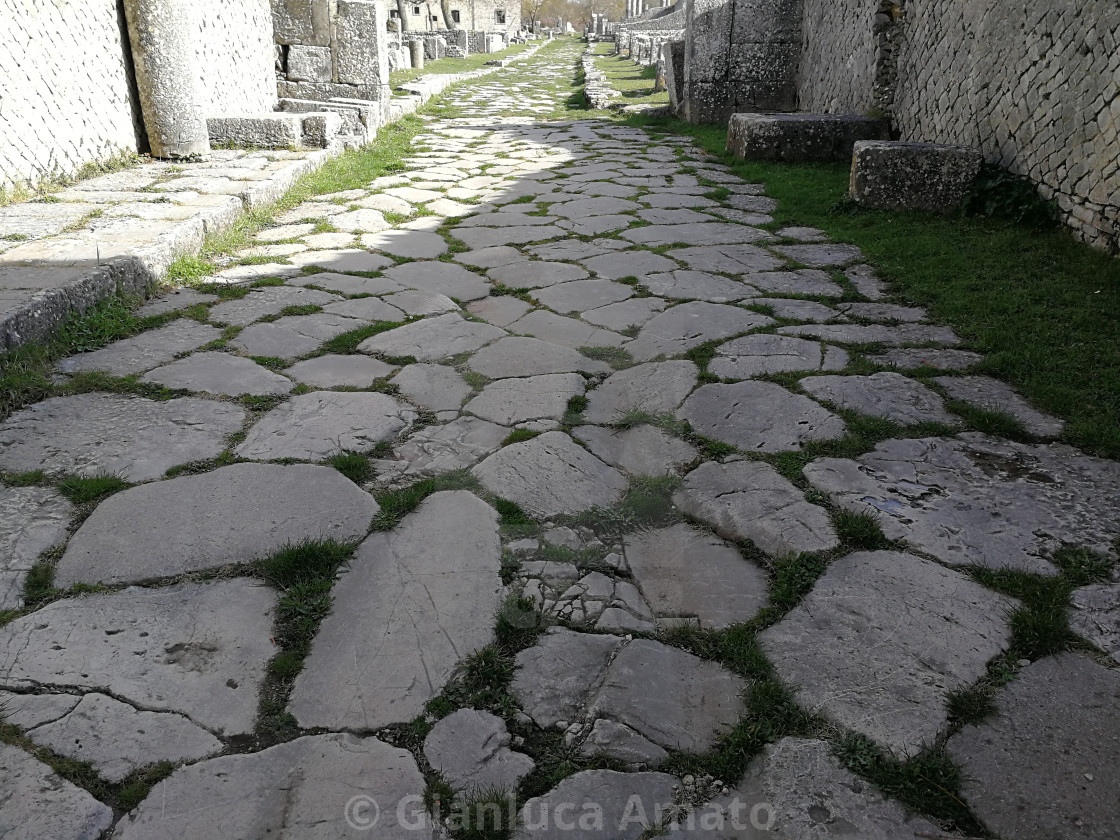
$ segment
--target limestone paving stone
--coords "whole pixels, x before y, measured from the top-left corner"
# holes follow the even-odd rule
[[[493,379],[573,372],[602,373],[611,372],[609,365],[592,359],[569,347],[529,337],[512,336],[503,338],[477,352],[467,363],[472,370]]]
[[[330,272],[375,272],[392,265],[392,261],[382,256],[370,253],[364,249],[354,248],[341,248],[343,249],[319,250],[301,253],[290,257],[289,261],[298,266],[305,267],[314,266]]]
[[[636,360],[648,360],[660,355],[677,355],[708,341],[730,337],[740,333],[772,324],[773,318],[738,307],[701,301],[691,301],[669,308],[646,322],[635,339],[624,345]]]
[[[243,330],[231,341],[231,345],[250,355],[292,360],[317,350],[323,343],[342,334],[367,326],[369,322],[324,312],[302,316],[285,316],[273,322],[254,324]]]
[[[381,212],[373,209],[360,209],[331,216],[330,222],[333,227],[340,231],[359,233],[375,233],[385,230],[392,226],[385,219]],[[310,233],[311,229],[305,232]]]
[[[977,353],[962,350],[929,348],[925,349],[895,348],[876,355],[868,355],[868,360],[875,364],[903,369],[915,369],[938,368],[948,370],[965,370],[979,363],[983,357]]]
[[[469,249],[482,249],[490,246],[513,245],[545,241],[562,237],[568,234],[565,230],[554,225],[520,225],[499,228],[481,227],[458,227],[451,230],[450,235],[464,243]]]
[[[194,398],[180,398],[164,401],[101,393],[90,393],[44,400],[15,413],[0,425],[0,468],[17,473],[43,469],[50,476],[70,474],[85,477],[116,474],[128,481],[144,481],[159,478],[172,466],[215,457],[225,449],[225,439],[240,429],[246,412],[236,405]]]
[[[221,331],[215,327],[199,323],[187,318],[180,318],[162,327],[144,332],[132,337],[117,341],[97,350],[81,353],[62,359],[57,366],[59,371],[70,374],[92,371],[100,371],[120,377],[141,373],[171,361],[180,354],[190,352],[221,337]]]
[[[489,491],[513,501],[536,517],[547,517],[565,513],[578,513],[596,506],[608,507],[620,500],[628,484],[623,475],[581,447],[563,432],[551,431],[527,441],[506,446],[477,465],[472,472]]]
[[[862,252],[857,246],[842,244],[831,243],[825,244],[783,245],[774,246],[773,250],[795,261],[811,267],[827,267],[844,265],[863,258]]]
[[[415,410],[386,394],[380,393],[319,391],[296,396],[271,410],[250,429],[245,439],[235,450],[240,457],[259,460],[295,459],[320,461],[342,452],[363,452],[373,449],[378,443],[392,439],[417,418]]]
[[[158,384],[174,389],[183,389],[199,393],[233,396],[250,395],[277,395],[289,393],[294,386],[290,380],[259,365],[250,359],[219,352],[200,352],[150,371],[142,377],[140,381]]]
[[[226,301],[210,308],[208,317],[215,322],[237,326],[246,326],[263,317],[277,314],[287,307],[312,305],[320,306],[340,300],[339,296],[328,292],[289,286],[276,286],[251,290],[248,295],[240,299]]]
[[[691,269],[710,272],[732,274],[750,274],[772,270],[781,266],[782,262],[764,249],[750,244],[744,245],[720,245],[713,247],[692,246],[668,251],[666,255],[684,263]]]
[[[498,449],[509,432],[507,427],[473,417],[460,417],[444,425],[428,426],[414,433],[404,442],[393,447],[393,457],[397,460],[382,460],[375,462],[380,480],[385,481],[387,477],[403,480],[436,475],[470,467]]]
[[[520,651],[515,657],[516,669],[510,690],[537,725],[546,729],[553,727],[560,721],[573,721],[579,718],[593,688],[623,643],[621,639],[611,636],[581,633],[559,627],[549,628],[535,646]]]
[[[917,324],[883,325],[831,324],[811,324],[778,327],[778,332],[782,334],[817,338],[821,340],[843,344],[872,344],[877,343],[895,347],[908,344],[927,344],[950,348],[961,342],[950,327]]]
[[[544,310],[537,309],[530,312],[508,326],[511,332],[522,333],[553,343],[577,349],[581,347],[618,347],[626,340],[616,333],[587,324],[580,320],[563,316]]]
[[[489,297],[471,302],[466,308],[473,315],[487,322],[498,326],[505,327],[517,320],[532,309],[532,305],[516,297],[505,295]]]
[[[180,768],[153,788],[148,798],[119,822],[114,836],[124,840],[162,840],[172,837],[194,840],[219,837],[274,837],[284,840],[328,840],[360,834],[352,825],[375,825],[378,840],[407,840],[430,835],[434,829],[421,801],[408,804],[426,785],[412,754],[374,738],[335,733],[303,737],[254,753],[223,756]],[[352,805],[356,791],[379,806]]]
[[[1120,663],[1120,584],[1115,581],[1084,586],[1070,594],[1070,626],[1072,630]]]
[[[416,290],[406,290],[385,296],[384,301],[408,315],[417,317],[422,316],[439,314],[459,310],[458,304],[446,295]]]
[[[881,372],[866,376],[826,376],[808,377],[799,381],[801,388],[815,398],[859,413],[884,418],[906,426],[930,421],[957,426],[959,419],[947,411],[940,396],[916,381],[895,372]]]
[[[302,224],[292,224],[276,226],[259,231],[254,237],[257,241],[268,242],[277,242],[288,239],[295,239],[313,232],[315,225],[308,223]]]
[[[662,820],[661,811],[673,802],[673,791],[680,781],[667,774],[654,772],[626,773],[609,770],[586,770],[568,777],[547,794],[527,800],[518,814],[518,821],[527,840],[638,840],[648,830],[660,827]]]
[[[135,310],[134,314],[140,318],[150,317],[184,309],[198,305],[207,305],[221,300],[217,295],[201,293],[189,288],[173,289],[167,294],[152,299]]]
[[[348,295],[380,295],[403,290],[402,286],[384,277],[369,277],[331,272],[321,272],[316,274],[305,275],[288,280],[289,286],[317,286],[330,291]],[[349,301],[341,300],[336,296],[330,300],[321,302],[325,311],[338,312],[338,309],[331,309],[327,307],[345,306]],[[338,314],[348,314],[345,310]]]
[[[698,451],[691,445],[653,426],[643,424],[638,426],[619,430],[589,425],[576,427],[572,435],[582,442],[600,459],[632,475],[661,476],[676,472],[699,457]]]
[[[177,712],[218,735],[249,734],[255,725],[260,682],[276,649],[271,639],[276,593],[249,578],[234,578],[206,583],[182,583],[160,589],[130,589],[56,601],[0,629],[0,688],[23,689],[38,687],[98,691],[152,712]]]
[[[1076,653],[1061,653],[1030,664],[995,697],[996,713],[979,724],[967,726],[948,740],[947,749],[963,770],[962,795],[985,827],[1001,836],[1038,840],[1064,836],[1099,840],[1115,836],[1115,792],[1120,781],[1120,671],[1105,668]]]
[[[113,825],[114,811],[84,790],[58,776],[51,768],[17,747],[0,742],[0,788],[6,793],[0,801],[0,833],[8,840],[40,840],[48,837],[54,840],[98,840]]]
[[[646,251],[629,251],[620,253],[604,254],[579,260],[587,269],[600,278],[614,280],[630,276],[640,277],[648,274],[672,271],[680,267],[674,261],[663,256]]]
[[[1037,437],[1055,437],[1061,434],[1065,425],[1064,421],[1037,410],[1005,383],[987,376],[944,376],[934,379],[952,398],[961,400],[984,410],[1003,412],[1015,418],[1027,432]]]
[[[776,298],[753,298],[747,305],[768,307],[775,317],[798,321],[822,323],[831,320],[845,320],[841,313],[823,304],[812,301]]]
[[[985,588],[961,574],[924,559],[897,551],[856,552],[834,561],[799,606],[757,637],[779,676],[806,710],[818,713],[837,724],[860,733],[901,756],[910,757],[934,742],[948,722],[947,695],[972,684],[986,673],[987,662],[1011,646],[1010,615],[1020,603]]]
[[[364,247],[384,252],[398,257],[416,259],[435,259],[448,250],[448,244],[441,235],[432,232],[409,230],[387,230],[379,233],[362,235],[361,242]]]
[[[667,301],[657,297],[631,298],[631,299],[590,310],[581,313],[581,318],[589,323],[615,331],[622,331],[634,327],[639,327],[667,307]]]
[[[428,318],[372,336],[361,343],[357,349],[363,353],[390,356],[410,356],[421,362],[434,361],[466,352],[473,352],[487,344],[507,334],[505,330],[491,325],[469,321],[454,313]]]
[[[588,423],[605,425],[617,422],[629,412],[640,411],[651,415],[672,414],[696,386],[699,372],[694,362],[681,360],[643,364],[613,374],[588,395],[589,404],[583,415]]]
[[[490,713],[467,708],[458,710],[435,724],[424,741],[423,752],[432,768],[461,795],[498,789],[513,793],[522,778],[535,768],[535,763],[529,756],[509,749],[511,737],[502,719]]]
[[[359,207],[394,213],[405,216],[411,216],[415,211],[413,205],[401,198],[395,196],[382,194],[375,194],[354,202]]]
[[[842,349],[807,340],[771,334],[761,334],[741,337],[716,347],[716,355],[708,365],[709,371],[716,376],[727,379],[744,379],[770,373],[800,371],[841,370],[848,365],[848,353]]]
[[[415,364],[404,367],[391,380],[392,384],[397,385],[402,395],[420,405],[435,411],[459,411],[464,399],[471,393],[472,388],[453,368],[432,364]]]
[[[740,245],[769,240],[773,237],[767,231],[733,223],[712,221],[696,223],[660,225],[654,224],[625,231],[620,235],[625,239],[647,247],[686,244],[703,246],[726,245]]]
[[[540,303],[560,313],[592,309],[625,300],[633,296],[634,290],[629,286],[607,280],[579,280],[553,285],[537,292],[533,295]]]
[[[830,278],[826,272],[815,269],[798,269],[791,271],[767,271],[740,275],[745,281],[770,294],[806,295],[826,297],[841,297],[844,293],[844,289]]]
[[[432,494],[391,532],[374,533],[363,542],[354,559],[335,584],[333,610],[323,621],[304,665],[294,684],[288,709],[303,727],[372,730],[393,723],[405,723],[423,712],[425,704],[442,691],[456,664],[492,640],[494,617],[502,597],[501,552],[497,511],[467,491],[445,491]]]
[[[301,361],[285,370],[285,374],[296,381],[317,388],[330,388],[345,387],[368,388],[372,386],[375,380],[388,376],[395,368],[379,360],[361,355],[343,355],[329,354]]]
[[[518,249],[507,246],[493,246],[459,253],[452,256],[455,261],[472,267],[489,269],[526,261],[525,257]],[[528,249],[531,253],[533,249]]]
[[[1057,573],[1048,556],[1064,544],[1082,546],[1113,557],[1113,543],[1120,530],[1120,466],[1061,445],[1026,445],[966,432],[951,438],[882,441],[874,450],[854,460],[823,458],[808,464],[803,471],[810,484],[829,495],[840,507],[875,516],[888,539],[900,539],[950,565],[976,565],[994,569],[1009,568],[1048,576]]]
[[[104,500],[71,539],[56,569],[56,584],[66,587],[76,583],[113,583],[148,580],[234,564],[250,563],[287,545],[315,539],[354,540],[364,536],[378,507],[371,497],[332,468],[301,464],[277,465],[241,463],[204,473],[130,488]]]
[[[716,221],[711,215],[699,213],[689,209],[665,209],[655,208],[639,211],[636,216],[652,224],[670,225],[675,224],[698,223]]]
[[[70,522],[75,512],[73,506],[54,489],[42,487],[7,487],[0,484],[0,610],[17,609],[23,606],[23,590],[28,571],[35,565],[42,553],[62,543],[66,539]]]
[[[605,718],[600,718],[595,721],[589,734],[580,747],[581,754],[592,757],[604,755],[622,762],[631,770],[642,769],[659,766],[669,755],[665,749],[653,743],[628,727]]]
[[[724,464],[708,461],[688,474],[681,488],[673,498],[674,504],[683,512],[709,524],[718,534],[733,540],[749,540],[770,555],[779,557],[791,554],[826,551],[836,547],[839,542],[826,510],[807,501],[803,494],[768,464],[755,461],[737,461]]]
[[[581,220],[589,217],[611,215],[640,210],[642,205],[626,199],[607,196],[600,197],[582,198],[560,203],[553,203],[549,208],[549,213],[571,219]]]
[[[691,270],[679,270],[674,272],[649,275],[642,278],[642,284],[653,294],[668,298],[695,300],[703,300],[716,303],[735,302],[758,295],[757,290],[743,283],[729,278]]]
[[[685,402],[677,412],[678,417],[688,421],[698,433],[733,445],[745,451],[774,452],[798,449],[807,441],[838,439],[845,434],[846,428],[841,419],[806,397],[793,394],[780,386],[770,382],[748,380],[732,384],[713,384],[701,386]]]
[[[458,265],[436,261],[421,260],[396,266],[385,271],[386,276],[406,287],[447,296],[457,301],[471,301],[485,297],[489,294],[490,286],[482,277]]]
[[[602,242],[594,243],[574,238],[534,245],[530,245],[523,250],[540,260],[580,261],[606,254],[608,250]],[[516,252],[521,260],[520,252]]]
[[[407,319],[404,312],[378,298],[372,297],[342,300],[327,305],[322,309],[326,313],[371,322],[387,321],[403,323]]]
[[[895,305],[891,304],[855,302],[839,304],[837,308],[844,313],[860,319],[875,321],[883,321],[920,322],[928,319],[928,313],[924,308]]]

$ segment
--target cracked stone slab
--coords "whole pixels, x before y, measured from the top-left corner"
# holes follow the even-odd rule
[[[1120,663],[1120,583],[1114,581],[1081,587],[1073,592],[1070,597],[1070,625],[1072,630]]]
[[[102,502],[71,539],[55,571],[56,584],[64,588],[79,583],[140,581],[254,561],[293,543],[330,538],[343,543],[363,537],[379,507],[369,495],[332,468],[300,464],[276,465],[241,463],[208,472],[135,487],[116,494]]]
[[[418,478],[463,469],[471,466],[497,450],[509,432],[509,428],[472,417],[460,417],[444,425],[429,426],[415,432],[403,443],[394,447],[393,456],[396,460],[386,460],[375,462],[382,481],[389,474],[401,479]]]
[[[345,333],[356,330],[368,325],[366,321],[323,312],[304,316],[285,316],[273,322],[254,324],[243,330],[231,341],[231,345],[250,355],[292,360],[317,350],[323,343]]]
[[[604,755],[622,762],[631,770],[636,770],[657,767],[668,758],[669,754],[665,749],[653,743],[628,727],[605,718],[601,718],[595,721],[589,734],[580,747],[580,754],[591,757]]]
[[[416,420],[417,414],[414,409],[386,394],[379,393],[319,391],[296,396],[271,410],[252,427],[245,439],[235,450],[239,457],[258,460],[288,459],[321,461],[341,452],[364,452],[372,449],[380,442],[390,440]]]
[[[684,244],[704,246],[731,245],[741,245],[773,239],[772,235],[765,231],[734,223],[713,221],[694,223],[661,225],[653,224],[625,231],[620,235],[625,239],[647,247]]]
[[[762,248],[748,244],[743,245],[693,246],[667,251],[667,256],[684,263],[691,269],[709,272],[729,274],[751,274],[772,270],[780,267],[783,262]]]
[[[518,249],[507,246],[493,246],[454,254],[453,259],[457,262],[473,267],[488,269],[526,261],[525,257]],[[528,249],[531,253],[534,249]]]
[[[817,342],[792,337],[769,334],[757,334],[732,340],[716,348],[716,355],[708,365],[709,371],[720,378],[744,379],[770,373],[797,371],[841,370],[847,366],[849,357],[846,351]]]
[[[459,305],[446,295],[416,290],[406,290],[385,296],[384,301],[408,315],[418,317],[428,315],[434,315],[459,310]]]
[[[442,236],[433,232],[409,230],[386,230],[380,232],[363,235],[361,241],[364,247],[384,252],[399,257],[415,259],[434,259],[448,251],[448,244]]]
[[[841,297],[844,293],[844,289],[832,280],[827,272],[814,269],[799,269],[791,271],[769,271],[742,275],[743,279],[767,293],[777,294],[808,295],[827,297]]]
[[[158,384],[174,389],[182,389],[200,393],[231,396],[252,395],[277,395],[289,393],[294,386],[290,379],[265,368],[250,359],[219,352],[200,352],[150,371],[142,377],[140,381]]]
[[[410,840],[432,834],[433,828],[421,800],[409,805],[409,798],[423,792],[426,783],[411,753],[371,737],[362,739],[348,734],[326,734],[299,738],[255,753],[223,756],[180,768],[153,788],[148,798],[119,822],[114,836],[124,840],[162,840],[166,838],[273,837],[283,840],[330,840],[354,834],[353,824],[370,824],[376,813],[377,840]],[[379,805],[379,810],[351,804],[357,791]]]
[[[965,370],[978,364],[983,358],[980,354],[962,350],[929,348],[925,349],[898,348],[889,350],[881,354],[867,356],[868,360],[875,364],[903,369],[915,369],[938,368],[946,370]]]
[[[321,306],[341,300],[339,295],[299,286],[274,286],[251,290],[245,297],[220,303],[209,310],[209,318],[216,322],[237,326],[247,326],[263,317],[278,314],[288,306]],[[325,286],[330,285],[322,275],[315,275],[317,283],[322,281]],[[351,278],[356,281],[366,278]],[[309,277],[306,282],[313,282]]]
[[[598,457],[607,463],[633,475],[660,476],[677,472],[700,456],[698,451],[688,443],[672,436],[653,426],[643,424],[625,429],[618,429],[589,425],[580,426],[573,430],[573,436],[582,442]]]
[[[114,811],[84,790],[56,775],[51,768],[17,747],[0,742],[0,788],[5,792],[0,804],[0,833],[8,840],[41,840],[48,837],[54,840],[98,840],[113,825]]]
[[[532,305],[518,298],[511,296],[486,297],[472,302],[466,308],[473,315],[489,323],[499,326],[505,327],[517,320],[532,309]]]
[[[856,460],[822,458],[803,468],[808,482],[846,509],[875,516],[888,539],[900,539],[950,565],[977,565],[996,569],[1005,567],[1043,575],[1057,574],[1048,557],[1064,544],[1086,547],[1112,557],[1120,525],[1120,464],[1085,455],[1072,447],[1057,445],[1026,445],[970,433],[948,438],[884,441]]]
[[[1064,421],[1037,410],[1007,384],[987,376],[942,376],[933,380],[943,387],[950,397],[961,400],[984,410],[1001,412],[1010,415],[1018,421],[1028,433],[1037,437],[1055,437],[1061,434],[1065,426]]]
[[[674,787],[679,786],[678,778],[659,772],[624,773],[610,770],[586,770],[566,778],[550,792],[528,800],[519,811],[518,820],[526,840],[638,840],[649,830],[661,825],[661,811],[673,802]],[[582,814],[591,818],[580,820]]]
[[[521,779],[535,768],[535,763],[529,756],[509,749],[511,737],[502,719],[490,713],[473,709],[461,709],[435,723],[424,742],[423,752],[432,768],[461,795],[465,794],[469,798],[473,793],[498,790],[514,793]]]
[[[835,243],[821,244],[781,245],[774,246],[773,250],[790,259],[808,266],[817,268],[839,266],[863,259],[863,252],[857,246]]]
[[[633,296],[634,290],[626,285],[607,280],[595,279],[560,283],[536,292],[535,297],[541,303],[557,312],[583,311],[622,301]]]
[[[483,298],[490,294],[490,285],[483,277],[456,264],[427,260],[418,260],[393,267],[385,271],[385,276],[406,287],[436,294],[442,294],[456,301],[467,302]]]
[[[530,440],[506,446],[476,466],[472,472],[489,491],[513,501],[534,516],[547,517],[565,513],[577,513],[596,506],[609,507],[620,500],[628,484],[623,475],[575,443],[566,433],[556,431],[546,433]]]
[[[492,281],[505,285],[513,289],[540,289],[568,282],[581,280],[588,277],[588,272],[579,266],[561,262],[535,261],[522,261],[499,266],[489,269],[488,275]]]
[[[656,297],[634,298],[581,313],[581,318],[589,323],[619,332],[634,327],[640,327],[667,306],[667,301]]]
[[[625,340],[622,336],[607,330],[587,324],[580,320],[563,316],[544,310],[539,309],[530,312],[508,326],[510,331],[527,334],[549,342],[576,349],[589,346],[600,347],[619,347]]]
[[[733,545],[682,523],[667,527],[629,535],[625,541],[625,556],[639,590],[662,626],[689,623],[708,629],[718,630],[751,620],[768,602],[766,576],[757,566],[744,560]]]
[[[736,461],[725,464],[707,462],[688,474],[681,488],[673,497],[674,504],[685,513],[707,523],[719,534],[731,540],[749,540],[768,554],[778,557],[805,552],[819,552],[834,549],[839,542],[826,510],[807,501],[802,493],[768,464],[755,461]]]
[[[410,356],[421,362],[434,361],[466,352],[473,352],[487,344],[507,334],[505,330],[488,324],[469,321],[454,313],[447,314],[425,319],[372,336],[361,343],[357,349],[363,353],[390,356]]]
[[[586,421],[595,424],[609,424],[617,422],[629,412],[639,411],[654,415],[672,414],[696,386],[698,378],[698,369],[693,362],[681,360],[643,364],[613,374],[588,395],[589,404],[583,415]]]
[[[532,420],[549,419],[558,420],[564,415],[569,398],[583,394],[586,385],[584,378],[578,373],[549,374],[520,378],[502,379],[487,384],[480,393],[463,406],[463,410],[490,421],[508,426]]]
[[[371,730],[393,723],[405,723],[423,712],[426,703],[441,692],[457,663],[492,640],[494,619],[503,591],[500,577],[501,547],[496,510],[467,491],[446,491],[432,494],[391,532],[371,534],[335,584],[333,610],[323,621],[304,666],[293,685],[289,709],[302,727]]]
[[[604,254],[580,260],[585,267],[598,277],[611,280],[632,276],[640,277],[644,275],[661,272],[669,272],[679,268],[677,263],[663,256],[646,251],[627,252],[623,253]]]
[[[146,766],[164,761],[176,763],[201,759],[225,749],[223,743],[210,733],[180,715],[161,712],[143,711],[102,694],[92,693],[81,696],[70,696],[74,704],[63,715],[46,720],[31,728],[24,727],[25,733],[35,744],[49,748],[59,755],[93,764],[100,776],[110,783],[120,782],[131,773]],[[35,714],[36,701],[47,699],[49,707],[55,707],[53,695],[9,695],[3,701],[6,715],[9,707],[15,706],[18,714]]]
[[[901,756],[912,757],[935,741],[948,724],[947,696],[985,676],[987,663],[1011,645],[1009,618],[1020,602],[984,588],[963,575],[927,560],[896,551],[856,552],[833,562],[797,608],[758,636],[759,644],[773,663],[779,678],[788,685],[801,705],[843,727],[857,731]]]
[[[802,389],[817,399],[863,414],[884,418],[903,425],[912,425],[925,422],[934,422],[958,426],[960,419],[947,411],[940,396],[925,386],[896,372],[880,372],[867,376],[820,376],[801,379],[799,383]]]
[[[179,712],[195,723],[220,735],[252,733],[256,721],[259,689],[269,659],[277,652],[271,637],[276,594],[250,578],[235,578],[207,583],[181,583],[166,588],[149,590],[137,588],[60,600],[0,628],[0,688],[17,689],[45,687],[99,691],[153,712]]]
[[[678,417],[687,420],[698,433],[733,445],[745,451],[776,452],[798,449],[806,441],[838,439],[846,433],[846,427],[841,419],[807,397],[793,394],[775,383],[749,380],[733,384],[713,384],[701,386],[685,402],[677,412]]]
[[[758,295],[758,289],[730,278],[699,271],[682,269],[672,272],[647,275],[642,278],[642,284],[653,294],[668,298],[691,300],[702,300],[715,303],[732,303]]]
[[[0,610],[17,609],[23,607],[23,591],[27,573],[36,563],[43,552],[55,547],[66,540],[70,523],[75,511],[72,505],[54,489],[42,487],[7,487],[0,485]]]
[[[1040,660],[1027,667],[996,696],[996,713],[978,725],[967,726],[948,740],[947,749],[963,769],[962,794],[983,825],[1001,836],[1038,840],[1055,837],[1072,837],[1101,840],[1115,836],[1116,820],[1115,794],[1120,781],[1120,673],[1072,652]]]
[[[480,249],[492,246],[513,245],[546,241],[567,236],[567,231],[554,225],[518,225],[497,228],[493,227],[458,227],[451,230],[450,235],[458,239],[470,249]]]
[[[479,351],[468,360],[467,365],[476,372],[493,379],[573,372],[602,373],[610,372],[611,368],[606,363],[590,359],[572,348],[533,338],[513,336],[503,338]]]
[[[391,379],[391,383],[398,387],[402,395],[420,405],[435,411],[451,411],[458,412],[464,400],[472,391],[471,386],[451,367],[432,364],[413,364],[403,368]]]
[[[593,687],[624,642],[616,636],[581,633],[559,627],[552,627],[544,634],[535,646],[520,651],[515,657],[516,669],[510,689],[527,714],[541,727],[547,729],[555,726],[560,721],[572,722],[580,718]]]
[[[754,298],[747,303],[751,306],[764,306],[769,308],[775,317],[791,320],[822,323],[831,320],[845,320],[844,316],[836,310],[823,304],[813,301],[777,298]]]
[[[190,352],[221,337],[221,330],[209,325],[201,324],[187,318],[180,318],[164,326],[110,344],[100,349],[68,357],[58,362],[57,369],[63,373],[70,374],[92,371],[100,371],[120,377],[141,373],[173,360],[180,354]]]
[[[384,277],[368,277],[332,272],[321,272],[316,274],[304,275],[287,281],[290,286],[303,287],[315,286],[334,292],[350,295],[364,294],[369,295],[378,295],[402,290],[402,286]],[[336,295],[332,300],[324,302],[324,311],[338,311],[326,307],[344,305],[350,301],[340,300]]]
[[[285,370],[285,374],[300,383],[319,388],[330,388],[345,387],[368,388],[372,386],[375,380],[385,378],[396,369],[392,366],[373,358],[360,355],[346,355],[328,354],[299,362]]]
[[[959,344],[960,340],[950,327],[917,324],[881,325],[835,324],[809,324],[778,327],[779,334],[817,338],[825,341],[843,344],[883,344],[889,346],[899,346],[909,344],[926,344],[949,347]]]
[[[44,400],[12,415],[0,427],[0,468],[17,473],[42,469],[51,476],[70,474],[86,477],[111,474],[133,482],[160,478],[169,468],[193,461],[217,457],[225,448],[225,439],[240,429],[246,412],[236,405],[194,398],[180,398],[164,401],[100,393],[90,393]]]
[[[708,341],[726,338],[775,323],[771,317],[734,306],[698,301],[679,304],[664,311],[646,322],[635,339],[624,345],[635,359],[643,361],[662,355],[669,356],[679,354]]]
[[[583,198],[561,203],[553,203],[548,210],[551,214],[571,219],[582,220],[589,217],[611,215],[640,210],[641,205],[633,201],[615,197],[605,196],[601,197]]]

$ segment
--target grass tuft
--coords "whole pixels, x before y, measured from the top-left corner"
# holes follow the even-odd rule
[[[78,477],[70,477],[59,483],[58,489],[67,499],[76,504],[83,504],[95,501],[133,485],[116,475],[100,475],[88,478]]]

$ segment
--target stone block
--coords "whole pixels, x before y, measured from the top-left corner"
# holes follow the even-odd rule
[[[670,41],[662,45],[661,52],[664,69],[665,85],[668,92],[671,108],[678,114],[683,105],[684,95],[684,73],[685,41]]]
[[[377,110],[368,102],[357,101],[353,104],[345,103],[330,103],[311,100],[291,99],[284,99],[279,102],[281,111],[303,114],[320,114],[324,112],[331,112],[340,118],[340,133],[367,137],[377,130],[375,121],[372,129],[368,128],[370,119],[377,120]]]
[[[858,204],[876,209],[913,210],[941,213],[952,211],[960,205],[980,170],[982,156],[979,150],[970,147],[911,142],[865,141],[854,143],[850,184],[850,194]]]
[[[302,143],[302,115],[281,113],[266,114],[237,116],[216,116],[207,118],[207,126],[211,143],[216,146],[239,148],[249,147],[273,149],[299,147]]]
[[[328,111],[301,114],[301,144],[306,147],[315,148],[327,148],[338,136],[342,129],[342,118],[339,114]]]
[[[843,161],[851,156],[853,147],[858,141],[877,140],[887,137],[888,127],[886,121],[853,115],[736,113],[732,116],[729,125],[727,147],[736,157],[743,159],[793,162],[816,161]]]
[[[274,33],[277,44],[294,44],[313,46],[329,46],[331,41],[330,0],[272,0],[272,9]]]
[[[378,86],[388,82],[387,36],[385,22],[386,10],[377,3],[369,0],[338,0],[334,31],[334,41],[335,79],[341,83]]]
[[[294,45],[289,48],[287,63],[287,78],[293,81],[332,82],[333,65],[331,49],[327,47]]]

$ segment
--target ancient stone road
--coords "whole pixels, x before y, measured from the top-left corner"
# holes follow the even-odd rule
[[[1120,767],[1118,579],[1074,573],[1098,554],[1111,556],[1120,527],[1120,466],[1044,440],[1062,429],[1000,383],[968,371],[981,360],[920,308],[897,303],[858,250],[807,228],[770,229],[774,201],[681,138],[601,120],[546,121],[580,55],[574,43],[472,84],[455,95],[469,117],[430,120],[401,173],[291,209],[215,281],[249,288],[241,297],[181,290],[144,305],[141,314],[185,313],[158,328],[61,362],[60,375],[102,371],[134,385],[47,399],[0,423],[0,609],[20,609],[28,571],[45,556],[63,596],[0,625],[0,835],[10,838],[410,838],[466,835],[425,812],[422,794],[455,788],[460,803],[503,789],[518,796],[521,837],[638,839],[650,824],[693,837],[873,838],[940,837],[987,831],[1006,838],[1114,838]],[[327,539],[359,545],[334,582],[331,606],[307,652],[282,649],[300,577],[268,586],[249,564],[295,543]],[[872,762],[851,762],[853,743],[907,761],[952,761],[962,772],[957,816],[916,810],[876,789]],[[1031,608],[1007,590],[1025,575],[1069,583],[1072,639],[1065,652],[1030,648]],[[63,477],[107,474],[134,484],[95,505],[70,503],[53,485]],[[989,438],[969,427],[967,405],[1011,413],[1035,440]],[[126,815],[117,783],[160,761],[179,765]],[[89,761],[107,802],[54,775],[40,757]],[[373,453],[374,477],[359,485],[325,462],[342,452]],[[804,723],[774,723],[780,685]],[[856,429],[887,429],[887,439],[853,450]],[[428,494],[398,522],[403,487]],[[950,712],[975,697],[991,697],[983,712]],[[136,381],[166,388],[156,400],[137,395]],[[702,776],[715,766],[741,768],[732,779]],[[40,469],[44,479],[18,487],[10,478]]]

